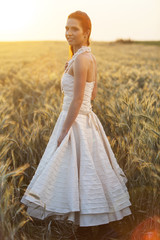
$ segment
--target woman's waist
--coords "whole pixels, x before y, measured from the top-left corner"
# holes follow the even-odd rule
[[[90,101],[83,101],[80,108],[79,113],[80,114],[81,113],[82,114],[86,114],[90,112],[91,110],[92,112],[92,106]],[[68,111],[69,107],[70,107],[71,101],[70,102],[64,101],[62,106],[62,110]]]

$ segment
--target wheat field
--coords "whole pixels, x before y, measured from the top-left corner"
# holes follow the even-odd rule
[[[60,81],[69,52],[67,42],[41,41],[39,42],[0,42],[0,49],[0,171],[0,240],[15,240],[68,239],[75,230],[74,226],[64,223],[60,225],[56,223],[50,218],[43,221],[36,220],[27,215],[25,206],[21,204],[20,200],[36,169],[52,132],[57,119],[60,113],[63,101],[63,96],[61,92]],[[97,60],[98,80],[98,90],[96,98],[92,101],[93,109],[100,120],[119,164],[124,171],[128,179],[127,186],[130,196],[132,214],[119,221],[113,222],[112,226],[121,232],[124,240],[128,240],[135,226],[149,216],[160,215],[160,132],[160,47],[156,45],[151,45],[131,43],[126,44],[113,42],[91,42],[91,49]],[[95,233],[97,228],[93,227]]]

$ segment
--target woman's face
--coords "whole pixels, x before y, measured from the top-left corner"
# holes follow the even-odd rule
[[[78,45],[83,45],[85,42],[86,44],[87,36],[84,32],[83,34],[83,28],[82,28],[79,20],[73,18],[69,18],[71,19],[68,19],[65,27],[66,31],[65,32],[65,36],[70,46],[71,44],[73,46]]]

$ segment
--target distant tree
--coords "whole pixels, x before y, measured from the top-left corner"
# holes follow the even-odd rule
[[[129,38],[130,39],[118,39],[114,41],[117,43],[124,43],[122,44],[129,43],[133,43],[134,41]]]

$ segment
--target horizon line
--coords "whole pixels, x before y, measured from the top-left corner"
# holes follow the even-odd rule
[[[115,40],[89,40],[92,42],[90,43],[95,42],[112,42],[121,41],[119,40],[124,41],[134,41],[132,42],[137,41],[144,41],[146,42],[149,41],[147,42],[152,41],[156,42],[160,41],[160,39],[158,40],[152,40],[154,39],[150,40],[142,40],[127,38],[118,38]],[[0,43],[7,42],[36,42],[45,41],[60,42],[64,42],[68,43],[67,42],[66,40],[48,40],[44,39],[46,40],[8,40],[0,41]]]

